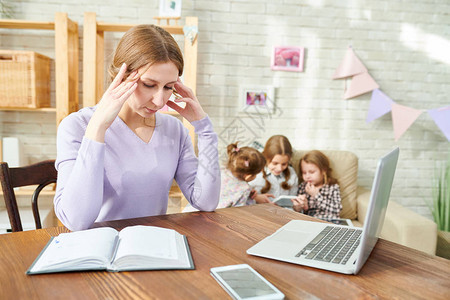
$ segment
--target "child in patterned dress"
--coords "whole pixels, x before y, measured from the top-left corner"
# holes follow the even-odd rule
[[[257,174],[261,172],[264,167],[266,162],[264,156],[257,150],[251,147],[238,148],[238,142],[228,145],[227,148],[228,160],[225,166],[221,168],[221,186],[220,199],[217,208],[224,208],[234,206],[241,206],[254,204],[254,200],[250,196],[252,188],[247,182],[254,180]],[[188,204],[183,211],[184,212],[196,211],[193,207]]]
[[[329,160],[325,154],[317,150],[313,150],[306,153],[301,159],[299,165],[301,180],[298,191],[298,198],[292,199],[294,211],[302,212],[308,215],[325,220],[330,221],[334,219],[339,219],[342,208],[340,192],[338,181],[332,175],[332,170],[330,166]]]

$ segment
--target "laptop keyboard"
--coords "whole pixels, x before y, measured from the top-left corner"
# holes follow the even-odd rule
[[[299,257],[305,254],[305,258],[318,261],[329,262],[337,264],[346,264],[349,259],[360,243],[360,239],[362,231],[361,229],[336,227],[332,226],[327,226],[307,245],[297,254],[294,256]]]

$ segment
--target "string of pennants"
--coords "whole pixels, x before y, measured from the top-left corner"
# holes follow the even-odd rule
[[[401,105],[395,102],[379,89],[379,85],[375,81],[370,75],[367,69],[355,54],[351,46],[347,50],[345,57],[333,75],[332,79],[353,78],[344,93],[344,99],[349,99],[372,91],[372,94],[367,117],[366,122],[369,123],[391,111],[392,118],[395,141],[398,141],[400,138],[424,111],[424,110],[417,109]],[[431,109],[427,111],[436,124],[450,142],[450,105],[445,107]]]

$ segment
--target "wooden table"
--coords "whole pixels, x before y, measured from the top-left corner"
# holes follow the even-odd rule
[[[119,229],[132,225],[150,225],[171,228],[187,236],[195,264],[196,270],[158,271],[143,271],[114,273],[94,271],[90,272],[59,273],[28,276],[25,272],[51,237],[68,230],[63,227],[56,227],[32,231],[6,234],[0,235],[0,299],[175,299],[227,299],[227,294],[208,273],[211,267],[245,263],[249,264],[282,291],[288,299],[363,299],[383,298],[410,299],[418,298],[429,299],[450,299],[450,261],[423,253],[385,240],[380,240],[365,265],[357,276],[340,274],[248,255],[246,253],[247,249],[292,219],[308,219],[304,215],[271,205],[266,204],[245,207],[221,209],[211,213],[200,212],[149,217],[100,223],[94,226],[110,226]]]

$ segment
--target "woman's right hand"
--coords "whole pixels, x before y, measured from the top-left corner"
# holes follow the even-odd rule
[[[105,133],[117,116],[126,100],[130,97],[137,87],[137,82],[139,78],[139,74],[136,70],[130,74],[126,80],[122,80],[127,68],[126,64],[123,64],[118,73],[106,91],[97,105],[97,107],[87,127],[85,136],[93,140],[103,143]]]

